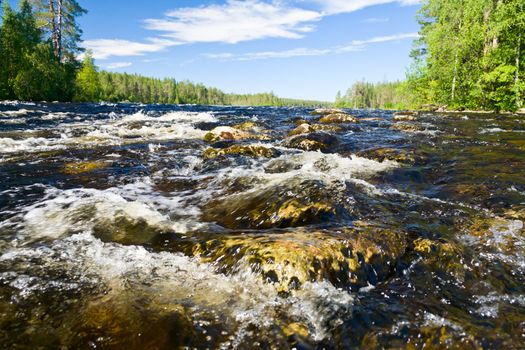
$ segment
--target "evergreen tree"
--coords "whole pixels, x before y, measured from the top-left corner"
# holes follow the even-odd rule
[[[39,26],[43,28],[47,36],[53,44],[55,56],[61,59],[72,59],[82,50],[78,45],[81,40],[82,31],[77,22],[77,17],[83,15],[88,12],[75,0],[31,0],[37,15]]]

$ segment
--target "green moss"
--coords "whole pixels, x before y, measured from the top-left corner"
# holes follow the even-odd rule
[[[203,157],[207,159],[213,159],[221,156],[230,155],[239,155],[258,158],[259,157],[272,158],[278,156],[279,152],[275,149],[259,145],[235,145],[224,149],[219,149],[209,148],[203,152]]]
[[[62,173],[69,175],[75,175],[90,172],[108,167],[109,164],[106,162],[97,161],[95,162],[74,162],[65,164],[62,169]]]

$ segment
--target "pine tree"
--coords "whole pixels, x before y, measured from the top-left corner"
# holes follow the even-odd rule
[[[39,26],[45,30],[46,34],[50,39],[53,45],[55,56],[61,59],[72,60],[82,50],[78,45],[81,39],[82,31],[77,22],[76,18],[88,12],[75,0],[31,0],[37,15]]]

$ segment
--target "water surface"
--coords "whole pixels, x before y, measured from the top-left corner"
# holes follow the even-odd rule
[[[310,109],[116,104],[28,104],[0,103],[0,342],[2,348],[87,349],[267,348],[334,349],[524,349],[525,343],[525,119],[516,116],[423,114],[412,121],[394,121],[392,111],[351,111],[361,122],[332,125],[300,139],[286,136],[303,120],[319,126]],[[203,141],[209,131],[220,126],[235,126],[251,136],[237,141]],[[233,145],[268,150],[262,158],[249,152],[210,156],[208,149],[231,150]]]

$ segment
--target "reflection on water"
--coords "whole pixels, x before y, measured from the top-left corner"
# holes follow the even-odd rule
[[[0,103],[0,342],[3,348],[100,348],[105,349],[250,348],[471,349],[525,348],[525,121],[517,116],[424,114],[404,116],[382,111],[350,111],[358,120],[342,115],[330,119],[300,108],[254,108],[117,104],[34,104]]]

